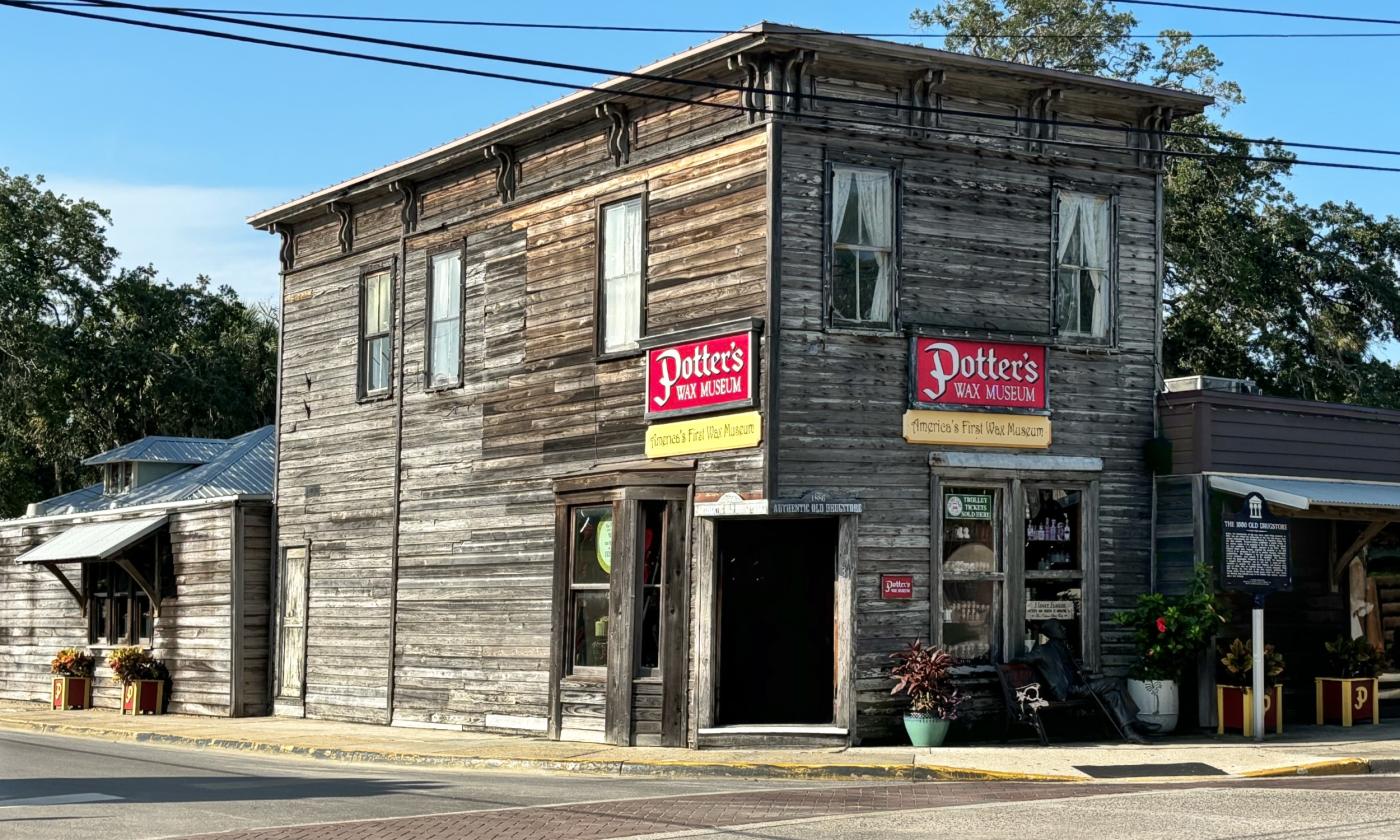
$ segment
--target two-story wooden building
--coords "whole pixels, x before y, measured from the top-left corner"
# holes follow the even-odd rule
[[[497,730],[618,743],[717,744],[762,739],[844,742],[886,735],[898,711],[884,672],[892,649],[931,637],[967,661],[970,682],[1022,647],[1029,621],[1057,615],[1071,622],[1089,668],[1119,670],[1131,653],[1107,617],[1148,587],[1152,483],[1140,452],[1155,432],[1161,263],[1161,130],[1210,101],[1202,96],[876,41],[761,23],[249,219],[282,237],[283,308],[278,477],[280,614],[277,713],[422,726]]]

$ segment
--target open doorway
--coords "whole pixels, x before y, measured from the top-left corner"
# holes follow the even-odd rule
[[[835,518],[776,520],[738,520],[717,522],[716,555],[718,562],[718,666],[715,720],[718,725],[767,724],[833,724],[834,715],[835,656],[834,603],[838,525]]]

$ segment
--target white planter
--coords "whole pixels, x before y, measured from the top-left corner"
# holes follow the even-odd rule
[[[1164,734],[1172,732],[1177,725],[1179,712],[1179,689],[1176,681],[1166,680],[1157,680],[1145,681],[1130,679],[1127,682],[1128,694],[1139,709],[1138,719],[1144,723],[1155,724],[1159,727],[1158,732]]]

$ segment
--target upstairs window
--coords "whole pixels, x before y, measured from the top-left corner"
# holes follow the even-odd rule
[[[1113,228],[1113,201],[1111,197],[1058,189],[1056,193],[1056,228],[1054,290],[1054,321],[1056,334],[1065,337],[1107,341],[1111,334],[1113,287],[1112,256]]]
[[[831,249],[830,318],[832,325],[884,329],[893,327],[894,279],[894,230],[895,222],[893,174],[890,170],[834,165],[832,169],[830,213]]]
[[[642,199],[638,197],[602,206],[601,210],[599,274],[600,349],[603,354],[623,352],[636,348],[643,333],[644,291],[644,247],[645,225]]]
[[[392,364],[392,343],[390,333],[392,306],[392,275],[387,269],[365,275],[362,282],[361,298],[360,349],[361,373],[361,396],[374,396],[388,393],[390,385],[390,371]]]
[[[109,495],[118,495],[126,493],[132,489],[135,468],[134,464],[127,462],[120,462],[106,465],[103,472],[104,486],[104,494]]]
[[[429,388],[447,387],[461,383],[462,291],[462,260],[460,250],[435,254],[430,260],[428,320],[426,383]]]

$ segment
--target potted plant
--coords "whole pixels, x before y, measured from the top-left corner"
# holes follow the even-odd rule
[[[1179,597],[1153,593],[1141,595],[1133,609],[1119,613],[1114,617],[1117,623],[1131,630],[1138,650],[1138,658],[1130,670],[1127,683],[1129,695],[1139,709],[1138,718],[1145,723],[1156,725],[1160,733],[1169,733],[1177,726],[1179,713],[1179,677],[1199,653],[1207,648],[1213,635],[1226,622],[1225,610],[1214,590],[1210,569],[1204,565],[1198,565],[1187,592]]]
[[[52,708],[56,710],[81,710],[91,708],[91,683],[95,667],[95,660],[91,655],[77,648],[68,647],[60,650],[51,661],[52,685]]]
[[[897,682],[890,694],[905,693],[910,699],[910,707],[904,718],[904,725],[912,744],[917,747],[938,747],[943,743],[951,721],[957,718],[957,711],[964,698],[951,684],[950,672],[956,663],[955,659],[941,648],[924,646],[917,640],[904,650],[891,654],[896,663],[891,667],[890,677]]]
[[[112,681],[123,685],[121,711],[123,715],[163,714],[166,696],[166,685],[170,676],[165,665],[152,657],[149,652],[139,647],[123,647],[111,651],[107,663],[113,672]]]
[[[1383,650],[1370,644],[1365,638],[1350,639],[1339,635],[1336,640],[1325,644],[1331,676],[1315,678],[1317,724],[1334,723],[1349,727],[1357,720],[1369,720],[1374,724],[1379,724],[1378,677],[1387,664]]]
[[[1217,685],[1218,731],[1221,735],[1228,730],[1240,730],[1245,737],[1253,734],[1253,696],[1252,681],[1253,659],[1252,644],[1238,638],[1233,641],[1220,661],[1229,675],[1226,682]],[[1273,645],[1265,645],[1264,654],[1265,674],[1264,731],[1272,729],[1277,733],[1282,733],[1282,686],[1278,679],[1284,671],[1283,656],[1276,652]]]

